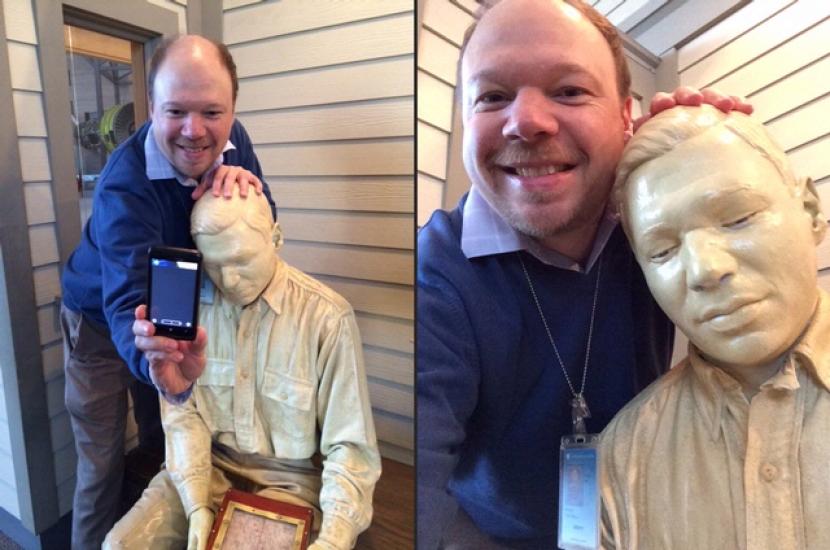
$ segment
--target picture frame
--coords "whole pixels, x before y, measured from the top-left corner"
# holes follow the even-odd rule
[[[311,508],[283,502],[231,488],[226,493],[213,525],[208,541],[207,548],[213,550],[307,550],[313,518],[313,512]]]

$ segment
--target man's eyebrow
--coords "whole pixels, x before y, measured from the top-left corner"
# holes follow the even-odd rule
[[[182,108],[184,103],[172,100],[168,100],[160,104],[164,108],[173,107]],[[225,109],[225,107],[219,103],[211,103],[201,108],[203,109],[220,110]]]
[[[588,78],[593,86],[599,86],[600,84],[595,75],[581,65],[569,62],[558,62],[548,65],[542,63],[538,70],[548,75],[552,79],[573,75]],[[497,68],[492,68],[486,67],[474,73],[466,80],[465,85],[474,85],[480,82],[493,82],[510,81],[512,76],[512,69],[503,67]]]

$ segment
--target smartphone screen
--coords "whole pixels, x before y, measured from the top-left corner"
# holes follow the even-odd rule
[[[191,340],[195,338],[198,321],[198,311],[201,270],[201,254],[195,250],[166,247],[152,247],[149,253],[148,300],[148,318],[156,326],[156,334],[184,340]]]

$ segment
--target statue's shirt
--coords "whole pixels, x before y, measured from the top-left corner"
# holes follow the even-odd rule
[[[821,290],[817,310],[801,341],[793,349],[781,370],[762,385],[751,401],[746,398],[737,380],[705,361],[691,344],[688,358],[641,393],[615,417],[602,434],[603,548],[652,549],[763,550],[830,549],[830,340],[830,296]]]
[[[200,323],[208,332],[207,366],[196,383],[191,398],[181,406],[162,403],[162,418],[167,438],[167,467],[181,497],[187,513],[208,504],[211,466],[211,440],[241,454],[278,459],[289,466],[301,487],[315,487],[314,480],[302,481],[302,466],[319,450],[324,459],[319,503],[324,515],[321,535],[347,549],[356,535],[368,526],[372,516],[371,494],[381,471],[357,324],[351,307],[342,297],[321,283],[278,259],[275,275],[260,297],[249,306],[239,307],[225,300],[217,290],[213,304],[201,306]],[[299,490],[299,496],[315,505],[318,495]]]

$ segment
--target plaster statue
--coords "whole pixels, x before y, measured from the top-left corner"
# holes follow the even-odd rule
[[[281,245],[281,231],[273,222],[268,204],[262,196],[219,198],[206,194],[195,204],[190,222],[195,243],[203,255],[205,270],[216,287],[211,304],[201,303],[200,324],[207,330],[206,368],[194,387],[191,397],[181,406],[162,402],[162,420],[166,437],[166,467],[152,481],[137,504],[109,533],[105,546],[116,548],[182,548],[203,548],[224,492],[231,487],[315,509],[317,537],[309,548],[320,550],[348,550],[371,521],[373,488],[381,472],[358,330],[352,309],[343,297],[281,260],[274,250]],[[319,451],[323,459],[322,473],[310,458]]]
[[[617,175],[617,194],[623,224],[651,291],[662,308],[690,340],[688,357],[635,398],[602,433],[603,548],[775,549],[830,548],[830,437],[830,297],[817,287],[816,245],[823,239],[826,224],[813,183],[795,177],[787,158],[758,122],[742,114],[725,115],[707,107],[669,109],[643,126],[627,146]]]

